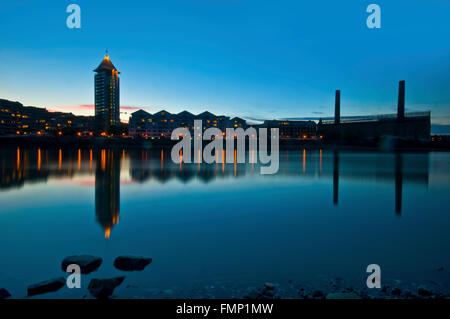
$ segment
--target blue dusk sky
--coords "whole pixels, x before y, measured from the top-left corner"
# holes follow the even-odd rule
[[[94,92],[94,71],[108,49],[111,60],[121,73],[121,118],[125,119],[138,107],[153,113],[162,109],[172,112],[188,111],[197,113],[208,110],[214,113],[253,119],[317,117],[332,117],[334,110],[334,90],[342,89],[341,115],[345,116],[396,112],[398,80],[406,80],[406,111],[432,110],[432,124],[450,124],[450,0],[388,0],[304,1],[202,0],[94,1],[90,0],[52,1],[39,0],[27,1],[2,1],[0,9],[0,97],[54,110],[70,111],[79,114],[93,114]],[[68,29],[66,8],[71,2],[81,6],[81,29]],[[366,8],[371,2],[381,6],[381,29],[368,29]]]

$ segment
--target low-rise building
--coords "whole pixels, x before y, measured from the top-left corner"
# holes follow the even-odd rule
[[[2,99],[0,99],[0,135],[48,135],[70,130],[71,131],[80,133],[92,130],[94,121],[93,117],[89,116],[77,116],[71,113],[57,112],[51,112],[43,108],[28,106],[24,106],[20,103]]]
[[[194,130],[194,120],[202,120],[202,129],[203,131],[209,128],[215,127],[223,131],[227,128],[235,128],[240,127],[245,129],[247,126],[245,120],[237,117],[230,119],[231,118],[223,115],[218,116],[208,111],[195,115],[187,111],[183,111],[177,114],[174,114],[163,110],[156,113],[152,114],[143,110],[139,110],[131,114],[129,122],[129,135],[134,137],[137,136],[148,138],[159,138],[170,137],[174,129],[181,127],[188,129],[192,134]]]

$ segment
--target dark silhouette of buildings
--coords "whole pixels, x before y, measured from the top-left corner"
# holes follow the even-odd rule
[[[405,81],[400,81],[399,88],[397,114],[341,117],[341,91],[336,89],[335,102],[335,115],[334,120],[320,120],[318,124],[313,121],[283,120],[267,120],[260,124],[248,124],[245,119],[213,114],[207,111],[196,115],[186,111],[175,114],[163,110],[153,114],[140,109],[131,115],[128,126],[128,135],[132,137],[157,138],[170,138],[173,130],[180,127],[190,130],[192,136],[194,129],[194,120],[202,120],[202,131],[211,128],[218,128],[223,132],[228,128],[278,128],[280,139],[290,139],[294,140],[311,139],[357,144],[379,142],[380,138],[390,137],[396,140],[423,141],[430,142],[435,141],[430,139],[430,112],[423,112],[405,113]],[[127,127],[120,122],[119,87],[119,73],[107,55],[95,70],[95,117],[77,116],[70,113],[50,112],[44,109],[33,107],[25,107],[19,103],[0,99],[0,134],[37,135],[45,135],[54,134],[63,135],[64,131],[75,132],[79,135],[87,134],[92,135],[94,130],[101,135],[126,135]]]
[[[333,121],[319,121],[318,126],[318,134],[328,140],[353,141],[375,140],[383,137],[390,136],[398,139],[419,141],[417,140],[429,141],[431,124],[430,121],[430,112],[425,112],[405,113],[405,81],[400,81],[399,85],[398,108],[397,115],[393,114],[384,115],[364,116],[349,117],[344,120],[340,114],[340,91],[336,90],[335,113],[335,117]]]
[[[105,131],[109,130],[112,126],[118,126],[120,123],[120,107],[119,84],[119,72],[112,63],[107,53],[99,66],[93,71],[96,72],[95,79],[95,117],[96,129]]]
[[[259,126],[255,126],[255,128],[264,127],[269,130],[273,128],[279,128],[279,135],[281,139],[290,139],[288,138],[297,139],[308,139],[316,137],[316,123],[312,121],[298,121],[291,120],[287,121],[277,120],[266,120],[263,124]]]

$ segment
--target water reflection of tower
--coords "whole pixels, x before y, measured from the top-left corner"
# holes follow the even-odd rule
[[[109,238],[112,227],[118,222],[120,209],[120,155],[118,151],[110,150],[102,150],[97,154],[96,163],[97,161],[95,179],[95,211],[97,220],[105,230],[105,238]]]

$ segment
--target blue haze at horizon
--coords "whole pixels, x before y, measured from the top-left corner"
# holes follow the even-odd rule
[[[283,282],[290,280],[314,283],[320,277],[342,277],[357,285],[363,285],[366,277],[365,268],[369,263],[381,264],[384,278],[396,278],[420,283],[438,280],[443,286],[450,287],[450,277],[436,278],[436,269],[441,266],[450,267],[450,236],[448,229],[450,222],[448,193],[450,186],[450,153],[403,154],[403,205],[401,215],[395,213],[394,154],[385,153],[341,152],[339,156],[339,205],[333,205],[333,152],[323,151],[321,162],[319,150],[281,152],[280,172],[272,176],[260,176],[258,166],[237,165],[235,174],[233,164],[226,165],[223,174],[220,166],[202,164],[200,170],[204,176],[199,176],[197,164],[185,165],[180,170],[193,173],[193,178],[183,182],[178,172],[180,168],[164,156],[162,167],[159,152],[140,158],[140,153],[132,159],[127,151],[121,160],[120,221],[111,229],[110,239],[105,239],[103,231],[95,218],[95,168],[77,172],[76,161],[62,163],[62,171],[73,165],[73,176],[52,176],[45,182],[26,182],[24,186],[0,191],[0,256],[0,282],[18,297],[25,296],[27,285],[65,274],[60,269],[61,260],[67,255],[87,253],[104,257],[104,262],[99,271],[83,279],[83,288],[87,286],[88,278],[122,274],[112,267],[113,259],[122,253],[150,256],[155,260],[143,273],[127,273],[126,284],[116,290],[119,296],[130,296],[126,285],[139,285],[145,296],[145,289],[191,288],[197,285],[213,285],[222,280],[248,286],[262,284],[266,281]],[[57,293],[42,296],[82,297],[85,291],[63,289]],[[133,168],[136,174],[150,169],[152,177],[140,183],[130,175]],[[90,167],[86,156],[88,150],[83,150],[82,168]],[[58,168],[56,162],[49,164],[55,172]],[[426,180],[417,182],[417,176],[426,176]],[[36,163],[30,161],[30,165],[36,169]],[[69,156],[63,152],[63,159]]]

